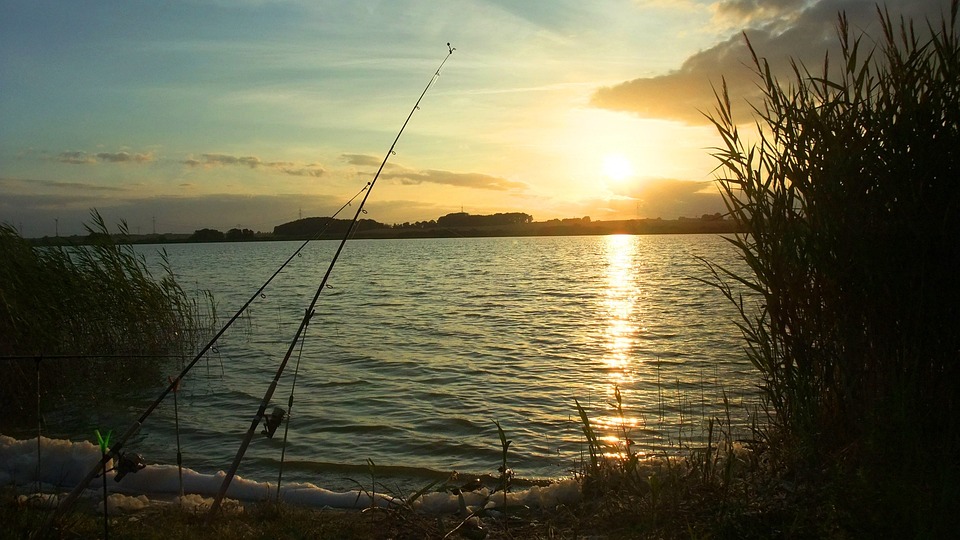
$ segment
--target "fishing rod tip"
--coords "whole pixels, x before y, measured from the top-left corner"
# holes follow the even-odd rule
[[[448,49],[450,54],[453,54],[451,53],[457,49],[453,47],[452,47],[450,42],[447,43]]]

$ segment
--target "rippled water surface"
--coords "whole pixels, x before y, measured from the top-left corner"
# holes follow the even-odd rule
[[[449,471],[495,474],[501,457],[495,419],[511,440],[509,463],[521,478],[563,477],[578,466],[585,448],[574,399],[585,406],[599,430],[613,444],[625,429],[639,451],[675,451],[678,445],[703,440],[706,418],[721,414],[723,392],[728,396],[734,421],[744,428],[748,412],[740,403],[755,403],[755,376],[742,351],[733,310],[716,290],[695,280],[709,275],[699,256],[737,268],[733,252],[721,237],[704,235],[350,240],[319,299],[300,354],[297,346],[270,405],[287,406],[298,357],[299,363],[284,466],[284,480],[308,481],[331,487],[351,487],[349,479],[365,479],[368,458],[381,472],[415,479]],[[184,465],[205,473],[228,468],[338,244],[314,241],[253,303],[248,313],[186,377],[178,402]],[[186,290],[210,289],[224,323],[298,247],[296,242],[165,245],[171,265]],[[176,463],[173,403],[168,398],[127,447],[143,454],[149,462]],[[276,479],[284,427],[273,440],[258,436],[246,453],[239,474],[263,480]],[[164,381],[157,381],[156,387],[131,397],[107,416],[121,432],[162,391]],[[90,439],[87,427],[65,415],[59,424],[48,416],[47,435]],[[623,393],[623,415],[612,406],[616,387]],[[141,249],[153,265],[159,260],[154,246]],[[85,411],[104,422],[103,411]]]

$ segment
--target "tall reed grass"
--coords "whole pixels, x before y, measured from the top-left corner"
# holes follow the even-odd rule
[[[715,283],[737,307],[749,357],[761,375],[772,424],[764,435],[797,475],[831,477],[855,531],[925,536],[955,525],[949,508],[959,508],[957,452],[960,447],[960,302],[960,143],[960,41],[957,24],[958,1],[952,0],[948,16],[917,31],[913,22],[893,18],[886,10],[877,9],[883,33],[877,40],[854,32],[843,14],[837,24],[842,57],[826,60],[816,74],[795,62],[790,82],[778,81],[767,61],[750,47],[765,102],[754,110],[760,139],[748,144],[737,127],[725,85],[718,93],[719,108],[712,119],[724,144],[715,153],[720,162],[720,184],[730,214],[745,231],[730,239],[751,270],[744,276],[714,266]],[[733,292],[734,283],[760,295],[757,304]]]
[[[181,356],[193,353],[200,335],[215,317],[210,294],[190,298],[177,282],[164,254],[161,265],[163,274],[157,280],[150,272],[143,257],[130,246],[114,242],[101,216],[95,210],[87,227],[91,245],[72,247],[34,247],[8,225],[0,225],[0,348],[0,357],[23,356],[39,358],[60,356],[58,360],[43,361],[40,386],[47,391],[61,391],[84,380],[95,379],[97,384],[142,377],[155,371],[162,360],[148,357]],[[4,375],[0,380],[0,393],[5,411],[12,413],[32,409],[37,384],[33,360],[6,360],[0,365]],[[120,223],[120,236],[127,234],[126,225]],[[107,361],[94,362],[94,357],[110,357]],[[3,424],[11,421],[12,415],[6,415]]]

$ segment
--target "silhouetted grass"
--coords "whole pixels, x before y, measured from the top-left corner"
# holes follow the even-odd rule
[[[620,420],[614,437],[603,437],[580,404],[576,403],[589,457],[577,474],[582,487],[583,502],[567,510],[565,525],[567,532],[601,533],[612,538],[717,538],[830,537],[839,529],[839,517],[829,511],[819,493],[812,492],[814,486],[785,484],[765,448],[756,444],[749,434],[740,434],[731,417],[734,406],[724,397],[724,408],[719,416],[700,418],[705,430],[702,446],[680,442],[671,450],[648,455],[636,450],[628,424],[620,391],[616,390],[611,405]],[[678,393],[677,402],[687,399]]]
[[[212,300],[207,294],[203,307],[187,295],[176,281],[164,254],[162,262],[163,275],[157,280],[152,276],[143,258],[131,246],[114,243],[101,216],[94,211],[91,224],[86,226],[93,245],[80,247],[33,247],[8,225],[0,225],[0,348],[0,356],[49,357],[40,365],[41,387],[44,392],[55,392],[90,381],[94,387],[158,376],[162,358],[136,358],[140,356],[181,356],[193,353],[202,324],[213,321]],[[5,414],[34,409],[37,380],[35,362],[31,360],[4,360],[0,387]],[[120,234],[126,234],[126,224],[120,224]]]
[[[883,34],[871,50],[869,37],[854,35],[842,14],[838,26],[842,56],[816,74],[795,63],[791,84],[776,80],[767,62],[754,52],[754,64],[766,99],[757,110],[759,141],[747,145],[734,122],[730,99],[723,87],[714,121],[724,143],[716,152],[723,172],[722,189],[731,216],[747,231],[730,239],[750,268],[750,275],[737,275],[714,266],[716,283],[741,312],[740,325],[751,361],[761,374],[772,425],[761,433],[783,476],[796,484],[831,490],[844,527],[854,535],[931,535],[957,530],[950,510],[960,507],[956,453],[960,445],[960,331],[960,281],[956,274],[960,259],[960,43],[956,24],[958,1],[953,0],[949,17],[916,33],[913,22],[894,20],[886,11],[878,10]],[[732,292],[731,280],[759,295],[758,303]]]

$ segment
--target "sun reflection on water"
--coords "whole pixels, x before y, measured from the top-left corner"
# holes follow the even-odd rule
[[[612,235],[607,237],[603,245],[606,261],[606,282],[605,297],[602,302],[605,320],[603,364],[608,374],[608,384],[601,390],[609,406],[607,413],[595,419],[595,426],[601,434],[600,438],[608,447],[607,457],[622,456],[631,451],[630,446],[634,443],[630,439],[631,430],[643,427],[642,418],[633,415],[624,408],[624,393],[630,393],[626,389],[636,385],[638,359],[635,354],[639,338],[643,330],[640,322],[642,313],[637,282],[637,270],[640,263],[637,237],[628,235]]]
[[[635,237],[626,235],[613,235],[607,237],[604,246],[607,265],[605,297],[602,303],[606,320],[604,335],[604,344],[606,351],[603,359],[613,382],[618,385],[633,382],[632,355],[637,339],[638,326],[635,321],[636,301],[635,269],[637,264],[637,245]]]

